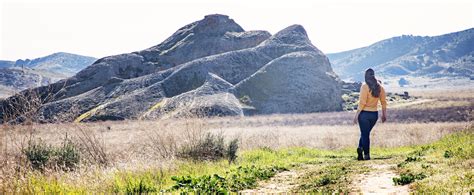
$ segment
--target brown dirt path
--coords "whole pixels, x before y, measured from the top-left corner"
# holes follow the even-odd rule
[[[395,172],[390,169],[396,165],[384,164],[376,164],[370,165],[373,170],[367,173],[359,175],[354,179],[351,187],[355,192],[359,192],[363,194],[409,194],[409,190],[408,185],[402,186],[395,186],[392,180],[392,178],[399,176]]]
[[[402,186],[395,186],[392,179],[398,176],[391,168],[395,166],[391,164],[373,164],[369,165],[372,171],[355,176],[350,187],[351,195],[352,193],[359,194],[357,193],[366,194],[409,194],[409,189],[408,185]],[[238,193],[247,195],[256,194],[291,194],[292,189],[298,185],[297,181],[297,177],[305,173],[301,171],[306,169],[300,169],[299,171],[293,170],[286,171],[279,173],[267,181],[260,182],[257,188],[242,191]]]
[[[296,186],[297,185],[296,180],[298,178],[299,174],[296,170],[291,170],[287,171],[281,172],[277,174],[269,180],[260,182],[257,188],[248,190],[240,191],[239,194],[249,194],[247,195],[254,194],[287,194],[291,193],[292,188]]]

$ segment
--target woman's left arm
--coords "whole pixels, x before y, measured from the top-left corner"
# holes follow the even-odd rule
[[[363,86],[362,84],[360,90],[359,101],[358,108],[353,120],[353,123],[356,124],[358,123],[358,117],[360,113],[365,106],[367,101],[368,92],[368,88]]]
[[[361,111],[362,110],[357,110],[356,114],[355,115],[353,120],[353,124],[357,124],[358,122],[358,117]]]

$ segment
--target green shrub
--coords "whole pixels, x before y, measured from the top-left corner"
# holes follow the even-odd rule
[[[454,155],[452,151],[448,150],[446,150],[444,154],[444,158],[450,158],[454,156],[452,155]]]
[[[234,161],[237,157],[238,143],[238,139],[233,139],[227,146],[224,142],[224,136],[221,134],[215,134],[207,133],[195,142],[185,146],[180,149],[180,153],[179,151],[177,156],[185,159],[191,159],[195,161],[199,161],[208,160],[215,161],[220,159],[227,158],[230,163]]]
[[[252,102],[249,96],[247,95],[245,95],[239,98],[239,100],[240,102],[246,105],[251,105]]]
[[[217,160],[223,158],[225,153],[224,137],[221,135],[215,135],[210,133],[206,133],[205,135],[194,143],[188,146],[184,146],[178,154],[178,156],[182,158],[196,160],[196,161],[205,160]]]
[[[237,152],[239,147],[238,142],[240,140],[236,139],[233,139],[228,145],[227,153],[227,157],[229,164],[235,161],[237,157]]]
[[[45,143],[40,139],[36,141],[35,140],[31,140],[28,142],[28,146],[24,149],[22,151],[26,157],[29,161],[33,169],[41,169],[45,168],[50,159],[54,153],[54,149],[50,146]]]
[[[422,173],[417,174],[407,173],[403,173],[405,174],[401,174],[400,177],[397,177],[393,178],[393,183],[394,181],[395,185],[404,185],[409,184],[415,181],[416,180],[421,180],[427,177]]]
[[[30,140],[27,147],[23,151],[24,154],[29,161],[33,169],[37,169],[42,170],[47,167],[52,168],[60,168],[66,171],[72,170],[79,164],[80,160],[80,155],[79,150],[75,144],[66,137],[60,147],[54,147],[46,144],[40,139],[36,140]]]
[[[57,148],[56,149],[54,154],[56,158],[55,159],[55,163],[56,165],[64,170],[72,170],[77,167],[80,161],[80,153],[78,148],[69,138],[68,140],[67,135],[65,139],[63,142],[61,147]]]

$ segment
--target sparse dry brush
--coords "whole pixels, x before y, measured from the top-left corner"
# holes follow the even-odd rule
[[[110,160],[108,155],[106,149],[105,139],[101,138],[97,134],[90,130],[79,127],[75,133],[76,134],[75,138],[78,142],[78,146],[86,158],[85,159],[88,163],[92,164],[96,164],[102,166],[107,166]]]
[[[149,140],[144,143],[146,147],[150,149],[152,151],[152,155],[155,156],[160,157],[164,159],[171,159],[175,157],[178,150],[178,142],[179,144],[178,138],[173,134],[175,133],[168,131],[170,130],[165,130],[161,131],[155,131],[151,132],[149,137],[148,138]]]
[[[4,125],[1,127],[2,135],[2,142],[0,178],[0,191],[5,191],[18,190],[31,193],[36,193],[35,189],[30,188],[32,183],[37,182],[38,177],[57,178],[69,172],[74,175],[88,169],[91,166],[105,167],[109,161],[103,139],[99,138],[94,132],[78,128],[74,129],[74,125],[70,125],[75,131],[67,131],[59,133],[53,138],[43,137],[36,129],[37,125],[28,124],[30,125]]]

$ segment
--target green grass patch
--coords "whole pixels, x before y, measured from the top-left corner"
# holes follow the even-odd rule
[[[349,190],[349,185],[354,175],[363,173],[369,171],[369,168],[362,163],[364,162],[357,162],[351,159],[345,159],[343,160],[339,159],[338,161],[330,162],[326,162],[319,166],[308,167],[304,175],[300,176],[298,180],[299,185],[293,190],[295,192],[316,193],[348,193],[350,189]]]
[[[87,192],[91,190],[78,185],[68,184],[70,183],[65,182],[65,178],[56,176],[46,176],[42,173],[37,171],[33,171],[35,172],[28,173],[26,183],[22,183],[18,182],[16,188],[17,192],[20,192],[30,194],[60,194],[66,192],[70,194],[82,194]]]
[[[393,178],[394,184],[399,185],[411,184],[411,188],[416,192],[429,193],[437,193],[441,192],[450,193],[470,193],[474,192],[474,173],[472,168],[474,161],[474,127],[470,127],[462,132],[449,135],[436,142],[418,147],[406,156],[398,165],[397,170],[400,174],[400,177]]]
[[[399,176],[401,177],[397,177],[393,178],[393,182],[397,185],[404,185],[409,184],[415,181],[416,180],[421,180],[427,177],[422,173],[416,174],[408,173],[404,173]]]
[[[190,192],[199,193],[211,193],[213,194],[218,193],[222,193],[237,192],[241,190],[253,188],[257,186],[257,182],[261,180],[265,180],[270,178],[279,172],[287,170],[286,168],[272,166],[268,167],[247,166],[245,167],[239,166],[239,167],[232,169],[223,176],[217,174],[209,175],[205,175],[196,177],[190,176],[174,176],[171,178],[175,183],[168,191]]]
[[[117,175],[114,179],[113,192],[118,193],[136,194],[149,193],[158,192],[162,189],[163,174],[154,174],[151,172],[144,172],[142,173],[122,173]]]

